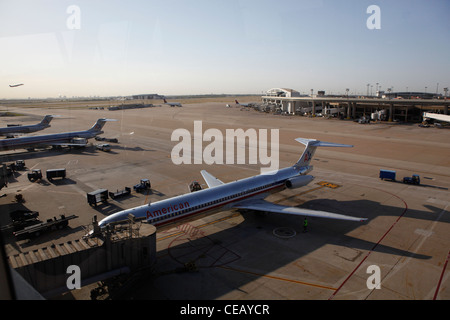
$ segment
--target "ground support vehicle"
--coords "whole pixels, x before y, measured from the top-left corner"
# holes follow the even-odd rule
[[[131,188],[127,187],[126,187],[122,190],[118,190],[115,192],[110,192],[108,193],[111,198],[114,199],[125,196],[131,194]]]
[[[149,179],[141,179],[140,183],[133,186],[133,189],[137,192],[143,192],[143,191],[151,189],[151,184]]]
[[[32,171],[28,173],[28,179],[30,182],[34,182],[38,180],[42,179],[42,173],[41,169],[33,169]]]
[[[412,177],[404,177],[403,179],[403,183],[410,184],[420,185],[420,176],[416,174],[413,174]]]
[[[108,197],[108,190],[106,189],[98,189],[98,190],[88,193],[87,194],[87,201],[91,206],[95,206],[96,207],[98,202],[107,203]]]
[[[60,178],[64,179],[66,176],[66,170],[65,168],[61,168],[59,169],[48,169],[46,172],[47,179],[50,181],[54,178]]]
[[[382,180],[390,180],[395,181],[396,179],[396,171],[391,170],[387,170],[381,169],[379,174],[379,178]]]
[[[37,237],[41,235],[42,233],[67,227],[69,223],[69,220],[77,218],[79,216],[73,215],[67,217],[64,215],[60,215],[60,218],[47,219],[47,221],[38,223],[24,228],[21,230],[13,232],[14,236],[21,239],[26,238]]]

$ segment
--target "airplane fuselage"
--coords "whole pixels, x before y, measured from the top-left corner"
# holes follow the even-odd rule
[[[21,149],[25,149],[31,147],[35,147],[40,145],[44,145],[49,146],[53,143],[69,143],[74,138],[85,138],[87,139],[92,138],[99,134],[103,133],[103,131],[93,131],[85,130],[87,131],[82,131],[62,133],[42,135],[36,136],[25,137],[6,139],[0,140],[0,151],[6,150]]]
[[[100,221],[99,225],[101,226],[114,222],[126,220],[129,214],[134,215],[136,219],[144,219],[149,223],[155,225],[159,229],[163,226],[167,226],[184,221],[196,219],[219,211],[232,209],[233,204],[252,198],[258,198],[262,199],[273,193],[281,191],[286,188],[286,181],[291,178],[299,175],[299,171],[294,167],[291,167],[279,170],[276,174],[270,175],[260,175],[251,177],[202,190],[182,195],[126,210],[113,214]],[[313,176],[300,176],[303,180],[302,185],[306,185],[313,180]]]
[[[46,128],[50,127],[50,125],[31,125],[27,126],[15,126],[3,128],[0,128],[0,135],[4,136],[19,133],[30,133],[42,130]]]

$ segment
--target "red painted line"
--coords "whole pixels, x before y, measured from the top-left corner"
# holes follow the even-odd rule
[[[450,258],[450,250],[447,257],[447,260],[446,260],[440,277],[437,288],[434,295],[433,300],[436,300],[440,287],[442,281],[447,265]]]
[[[359,268],[362,264],[369,256],[381,242],[386,236],[393,228],[396,224],[404,215],[407,212],[408,208],[407,203],[401,198],[396,195],[381,189],[373,188],[373,189],[388,193],[389,194],[397,198],[403,202],[405,206],[405,208],[401,214],[397,219],[391,226],[378,241],[370,250],[363,259],[336,290],[329,298],[328,300],[332,300],[335,296],[345,284],[353,275]]]

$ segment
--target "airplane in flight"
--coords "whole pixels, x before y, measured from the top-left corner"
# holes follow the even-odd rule
[[[303,217],[315,217],[354,221],[364,221],[368,219],[334,213],[280,205],[263,200],[273,193],[279,192],[287,188],[292,189],[303,187],[312,181],[314,177],[308,174],[313,168],[310,163],[317,147],[352,147],[351,145],[339,144],[319,141],[314,139],[307,139],[299,138],[295,140],[307,146],[298,161],[292,166],[267,174],[263,174],[227,183],[223,182],[203,169],[201,173],[208,186],[208,188],[133,208],[124,210],[113,214],[101,220],[98,225],[103,227],[111,223],[120,223],[128,220],[130,214],[134,216],[136,220],[145,220],[149,223],[159,228],[196,219],[219,211],[237,209],[243,209],[295,215]]]
[[[13,85],[9,85],[9,87],[18,87],[23,85],[25,84],[17,84]]]
[[[27,149],[42,146],[46,147],[53,146],[77,146],[79,147],[87,145],[87,140],[103,133],[102,128],[107,121],[116,121],[113,119],[106,119],[102,118],[97,120],[93,127],[87,130],[43,135],[23,137],[0,140],[0,151],[18,149]]]
[[[40,123],[32,125],[27,125],[23,126],[17,125],[1,128],[0,129],[0,136],[12,136],[16,134],[23,133],[30,133],[42,130],[46,128],[50,127],[50,122],[53,118],[55,116],[51,115],[46,115],[42,121]]]
[[[182,107],[182,104],[180,103],[171,103],[167,102],[165,98],[162,100],[164,100],[164,104],[166,104],[172,107],[178,106],[176,107]]]

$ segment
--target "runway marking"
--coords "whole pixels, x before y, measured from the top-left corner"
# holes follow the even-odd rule
[[[332,183],[324,181],[323,181],[316,183],[319,185],[333,189],[339,188],[341,186],[333,183]]]
[[[450,257],[450,250],[449,252],[443,268],[438,284],[434,295],[433,300],[436,300],[440,287],[445,271],[448,263],[448,261]]]
[[[392,193],[382,190],[376,188],[372,188],[374,189],[385,192],[399,199],[404,203],[405,207],[403,211],[393,224],[391,226],[383,235],[378,241],[368,252],[362,260],[356,267],[347,277],[343,282],[328,299],[329,300],[333,299],[340,290],[347,282],[359,268],[375,249],[399,221],[404,215],[407,212],[408,208],[407,204],[403,199]]]
[[[213,221],[201,225],[194,227],[199,229],[219,222],[225,221],[232,218],[236,217],[240,215],[239,213],[234,213],[230,215]],[[186,232],[182,230],[183,231],[176,232],[172,234],[162,237],[157,239],[157,241],[161,241],[164,240],[186,233]]]
[[[298,284],[316,287],[318,288],[330,290],[337,290],[336,288],[307,282],[291,279],[275,276],[268,275],[254,272],[230,267],[223,266],[219,266],[219,268],[232,271],[248,274],[271,279],[289,282],[293,283]]]
[[[29,169],[29,170],[33,170],[35,168],[40,164],[38,163],[36,163],[36,164]]]
[[[62,191],[50,190],[46,192],[52,193],[67,194],[78,194],[74,192]]]

